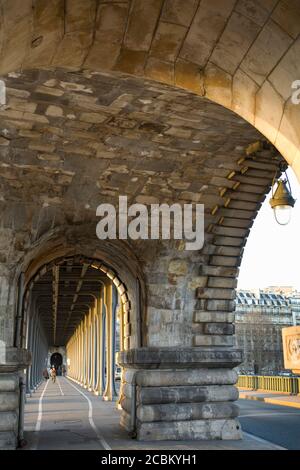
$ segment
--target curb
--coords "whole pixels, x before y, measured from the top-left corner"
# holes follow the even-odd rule
[[[275,405],[291,407],[300,409],[300,401],[299,403],[295,402],[291,402],[275,398],[269,398],[265,397],[248,395],[240,393],[239,399],[243,399],[254,400],[271,404],[275,404]]]

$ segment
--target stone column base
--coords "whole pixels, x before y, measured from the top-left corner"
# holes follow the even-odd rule
[[[236,440],[242,438],[241,427],[237,419],[238,413],[238,407],[234,402],[238,397],[238,391],[234,385],[237,380],[237,374],[232,368],[238,365],[242,359],[241,351],[236,349],[170,348],[142,348],[121,352],[118,356],[118,362],[124,369],[121,393],[121,404],[122,408],[121,425],[127,429],[133,436],[140,440],[198,440],[229,439]]]
[[[20,380],[20,376],[23,372],[23,369],[27,366],[30,361],[30,353],[25,350],[13,348],[7,348],[6,353],[5,360],[0,363],[0,450],[11,450],[16,449],[18,443],[19,425],[21,421],[19,419],[20,395],[20,389],[19,384]]]

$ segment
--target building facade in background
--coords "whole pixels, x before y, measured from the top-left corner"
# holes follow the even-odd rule
[[[263,289],[255,290],[238,290],[236,298],[236,336],[237,346],[244,351],[244,361],[239,367],[240,373],[245,374],[253,373],[266,375],[271,374],[276,374],[284,371],[282,336],[282,328],[295,325],[300,325],[300,293],[289,287],[271,287]]]

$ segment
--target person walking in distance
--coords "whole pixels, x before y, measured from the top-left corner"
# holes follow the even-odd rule
[[[52,382],[55,383],[56,381],[56,371],[55,367],[52,367],[51,371],[51,375],[50,373],[52,380]]]

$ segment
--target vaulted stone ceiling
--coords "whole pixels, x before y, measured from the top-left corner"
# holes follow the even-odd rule
[[[292,83],[300,77],[300,0],[181,0],[1,0],[0,5],[0,71],[2,75],[24,69],[62,67],[72,70],[114,70],[148,78],[193,91],[232,110],[250,122],[274,144],[299,176],[300,174],[300,138],[299,133],[300,107],[291,103]]]
[[[17,249],[24,250],[23,244],[31,243],[56,225],[95,220],[95,208],[102,202],[116,202],[119,194],[128,195],[129,200],[148,204],[155,202],[205,202],[207,216],[215,205],[220,203],[219,189],[224,186],[230,188],[236,183],[227,179],[228,174],[238,166],[237,162],[250,144],[262,138],[255,129],[233,113],[196,95],[166,86],[116,73],[49,71],[32,70],[20,73],[11,73],[6,78],[8,100],[6,105],[0,112],[0,133],[2,221],[4,228],[19,230],[14,235],[18,238]],[[265,188],[260,188],[256,201],[258,202],[270,182],[269,178],[261,181]],[[7,251],[3,250],[2,260],[6,259]],[[276,168],[270,160],[268,169]],[[266,151],[267,160],[271,152]]]
[[[34,303],[42,321],[49,344],[57,344],[64,345],[72,334],[80,322],[88,312],[95,304],[95,298],[99,298],[102,287],[108,280],[104,273],[102,275],[96,270],[85,264],[80,264],[75,260],[71,259],[56,265],[34,282],[31,292],[32,295],[31,300],[33,305]]]

